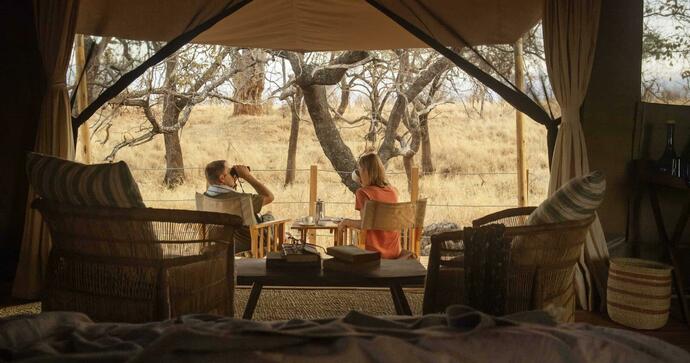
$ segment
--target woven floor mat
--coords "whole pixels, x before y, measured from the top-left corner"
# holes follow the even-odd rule
[[[303,319],[315,319],[341,316],[351,310],[355,310],[375,315],[394,315],[395,311],[389,289],[337,289],[285,288],[264,288],[257,304],[253,319],[258,320],[284,320],[296,318]],[[40,313],[41,309],[39,302],[0,307],[0,318],[24,314],[35,314]],[[423,289],[404,289],[413,314],[421,314],[421,309],[423,293]],[[238,287],[235,293],[235,316],[241,316],[243,312],[250,292],[250,288]]]

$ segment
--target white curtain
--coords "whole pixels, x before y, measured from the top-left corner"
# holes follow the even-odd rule
[[[545,0],[543,27],[546,61],[549,78],[556,98],[560,105],[562,116],[553,156],[549,186],[549,195],[573,178],[589,173],[586,143],[581,124],[580,110],[586,94],[594,59],[601,4],[601,0]],[[592,311],[595,297],[599,297],[600,307],[605,304],[606,283],[608,272],[608,252],[601,224],[597,218],[589,230],[586,242],[576,275],[578,301],[583,308]]]
[[[79,0],[34,0],[34,16],[37,38],[47,85],[43,97],[34,151],[73,160],[75,154],[71,123],[71,115],[68,94],[66,87],[66,72],[69,62],[75,31]],[[12,293],[15,298],[36,299],[40,297],[48,256],[51,246],[49,235],[39,213],[31,208],[31,203],[35,197],[33,191],[29,189],[23,239],[21,246],[20,256]]]

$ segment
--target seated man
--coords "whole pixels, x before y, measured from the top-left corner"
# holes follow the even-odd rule
[[[270,203],[274,200],[274,196],[270,190],[261,182],[254,177],[247,166],[243,165],[234,165],[232,168],[232,173],[225,160],[217,160],[209,163],[205,169],[205,173],[208,184],[207,190],[204,194],[209,197],[216,198],[235,198],[243,196],[250,195],[252,202],[253,211],[258,214],[262,207]],[[248,228],[243,228],[236,231],[234,236],[236,253],[251,250],[251,238]],[[258,194],[241,193],[236,191],[238,183],[238,179],[244,179],[255,189]],[[257,217],[257,222],[261,222],[274,219],[268,214],[261,217]]]

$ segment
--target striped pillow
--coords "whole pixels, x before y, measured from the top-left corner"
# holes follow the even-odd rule
[[[574,220],[578,220],[586,218],[593,214],[599,206],[603,200],[606,184],[603,173],[599,171],[594,171],[588,175],[581,177],[574,178],[564,185],[537,207],[529,216],[526,223],[528,225],[533,225],[547,223],[555,223]]]
[[[145,207],[137,185],[132,176],[127,164],[123,161],[117,163],[88,165],[37,153],[32,152],[27,155],[27,172],[30,183],[36,193],[42,197],[54,201],[83,206],[101,206],[126,208],[137,207]]]

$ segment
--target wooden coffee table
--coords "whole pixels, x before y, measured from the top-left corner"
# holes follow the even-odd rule
[[[401,286],[418,287],[423,287],[426,274],[426,270],[417,259],[393,260],[382,260],[379,268],[366,273],[350,274],[341,272],[317,270],[312,271],[279,269],[266,270],[266,260],[248,258],[235,260],[237,275],[237,285],[253,286],[243,314],[243,319],[251,319],[260,295],[263,286],[298,287],[388,287],[391,293],[396,312],[400,315],[412,315],[411,310]]]

